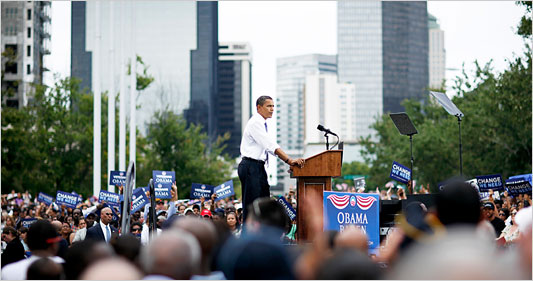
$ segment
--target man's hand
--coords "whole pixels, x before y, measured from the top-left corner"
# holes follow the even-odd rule
[[[177,182],[173,182],[171,188],[171,201],[177,201],[178,199],[178,193],[176,183]]]
[[[290,159],[288,160],[288,164],[291,166],[296,166],[296,165],[300,167],[301,168],[303,167],[305,163],[305,159],[301,158],[299,158],[295,160],[294,159]]]

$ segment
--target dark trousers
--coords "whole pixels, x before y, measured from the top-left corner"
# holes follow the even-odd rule
[[[270,185],[269,187],[267,176],[264,165],[264,162],[256,160],[252,160],[245,158],[240,162],[238,169],[238,175],[241,183],[242,191],[243,216],[242,223],[245,223],[248,213],[248,206],[251,205],[254,200],[261,197],[270,197]]]

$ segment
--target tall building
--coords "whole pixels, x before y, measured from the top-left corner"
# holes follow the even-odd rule
[[[440,29],[440,26],[436,17],[428,13],[429,42],[429,83],[430,87],[435,88],[440,88],[442,84],[445,79],[445,68],[446,54],[444,42],[444,31]]]
[[[191,58],[190,71],[191,75],[190,86],[190,103],[189,107],[185,114],[187,122],[202,125],[209,138],[209,143],[215,141],[217,136],[216,123],[217,118],[216,113],[216,103],[214,102],[217,98],[218,84],[218,5],[217,1],[198,1],[197,4],[196,16],[197,15],[197,39],[196,48],[191,51]]]
[[[251,78],[252,58],[251,47],[248,43],[240,42],[233,42],[229,43],[219,42],[218,73],[218,97],[216,101],[217,121],[217,131],[219,135],[230,132],[230,139],[226,142],[227,146],[225,150],[231,157],[236,158],[240,156],[240,145],[244,129],[248,120],[252,114],[251,102],[252,92]]]
[[[27,105],[32,99],[31,95],[33,90],[32,83],[42,84],[43,80],[43,72],[48,70],[44,67],[44,56],[50,54],[49,48],[51,24],[50,17],[51,1],[1,1],[1,23],[2,79],[1,89],[2,91],[2,100],[7,106],[19,108]]]
[[[155,78],[153,83],[137,95],[136,125],[141,134],[146,134],[147,125],[155,111],[169,109],[180,115],[189,104],[191,79],[190,67],[191,61],[191,50],[197,49],[196,32],[196,3],[192,1],[88,1],[84,2],[72,1],[72,29],[71,46],[72,50],[71,75],[81,79],[81,86],[94,91],[95,83],[99,83],[102,92],[120,89],[120,74],[127,71],[126,63],[121,64],[122,55],[131,58],[135,54],[139,56],[148,68],[147,73]],[[96,58],[95,50],[99,41],[99,53]],[[95,67],[97,60],[101,68],[96,72]],[[143,70],[138,63],[137,72],[141,74]],[[125,98],[127,105],[130,99]]]
[[[358,137],[365,137],[374,133],[368,126],[375,122],[375,118],[386,112],[393,112],[404,111],[400,103],[405,99],[412,98],[419,100],[425,100],[427,96],[426,92],[429,84],[428,71],[428,38],[427,7],[426,2],[348,1],[343,0],[338,2],[337,12],[338,34],[338,74],[340,82],[352,82],[356,88],[356,129]]]
[[[333,74],[337,74],[337,59],[335,55],[308,54],[310,55],[304,55],[277,59],[276,98],[276,110],[277,142],[291,158],[298,158],[303,156],[304,150],[304,88],[306,76],[312,74],[328,73]],[[276,191],[288,191],[290,187],[295,186],[295,179],[291,179],[286,171],[286,164],[282,162],[278,163],[277,178],[278,183],[276,187],[271,188]]]

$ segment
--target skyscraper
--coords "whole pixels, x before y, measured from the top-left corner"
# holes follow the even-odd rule
[[[44,56],[50,54],[49,48],[51,23],[50,18],[51,1],[2,1],[1,4],[1,34],[2,70],[3,74],[1,87],[2,91],[2,100],[7,106],[19,108],[25,106],[32,100],[31,93],[33,89],[31,83],[42,84],[43,80],[43,72],[47,70],[44,66]]]
[[[427,7],[426,2],[415,2],[345,1],[338,1],[337,16],[338,26],[338,73],[340,82],[352,82],[356,88],[356,128],[358,136],[366,137],[374,132],[369,127],[383,112],[396,112],[404,110],[400,103],[405,99],[410,98],[423,101],[427,98],[426,91],[429,84],[428,71],[428,40]]]
[[[218,97],[216,101],[217,121],[217,132],[221,135],[227,132],[230,132],[230,139],[226,142],[227,146],[225,150],[231,157],[236,158],[240,156],[240,143],[244,129],[248,120],[252,116],[251,99],[251,74],[252,60],[251,47],[248,43],[240,42],[233,42],[229,43],[219,42],[218,83]]]
[[[304,148],[304,87],[306,76],[312,74],[328,73],[333,74],[337,74],[337,60],[335,55],[308,54],[310,55],[304,55],[277,59],[276,98],[276,110],[277,142],[291,158],[298,158],[303,156]],[[271,189],[287,191],[290,187],[295,185],[295,179],[291,179],[286,171],[286,164],[282,162],[278,162],[278,186]]]
[[[191,51],[191,62],[190,66],[191,72],[190,88],[191,90],[189,107],[186,111],[185,115],[188,122],[202,125],[209,138],[209,143],[215,141],[217,136],[216,123],[217,118],[216,113],[216,103],[218,87],[218,5],[216,1],[201,1],[196,2],[197,8],[196,12],[197,16],[197,27],[196,48]]]
[[[445,68],[446,54],[444,42],[444,31],[440,29],[440,26],[436,17],[428,13],[429,42],[429,75],[430,87],[435,88],[440,88],[442,84],[445,79]]]

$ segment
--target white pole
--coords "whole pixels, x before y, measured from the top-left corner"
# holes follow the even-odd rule
[[[119,115],[119,171],[126,171],[126,94],[127,91],[126,86],[126,57],[124,53],[125,29],[125,6],[126,6],[125,2],[121,2],[123,6],[120,13],[121,15],[120,28],[121,32],[120,49],[120,84]]]
[[[135,2],[133,1],[131,2],[132,8],[131,20],[132,22],[130,26],[131,34],[130,38],[131,40],[130,48],[131,46],[131,65],[130,88],[130,118],[129,151],[129,162],[134,162],[135,164],[136,158],[136,81],[136,56],[135,49],[136,40],[135,36],[136,22],[136,15]],[[135,179],[135,175],[133,178]]]
[[[98,195],[101,188],[101,100],[99,72],[100,70],[100,24],[100,17],[99,12],[100,6],[98,1],[95,2],[96,8],[95,19],[96,27],[95,25],[96,34],[95,47],[93,55],[94,68],[93,72],[94,80],[94,98],[93,135],[93,195]]]
[[[109,2],[110,6],[109,10],[110,16],[110,29],[109,27],[110,34],[109,38],[110,46],[110,75],[111,81],[109,93],[108,104],[108,180],[110,176],[110,172],[115,169],[115,70],[115,51],[114,44],[115,40],[114,35],[114,29],[116,25],[114,23],[114,3],[111,1]],[[108,185],[108,191],[115,192],[115,185]]]

